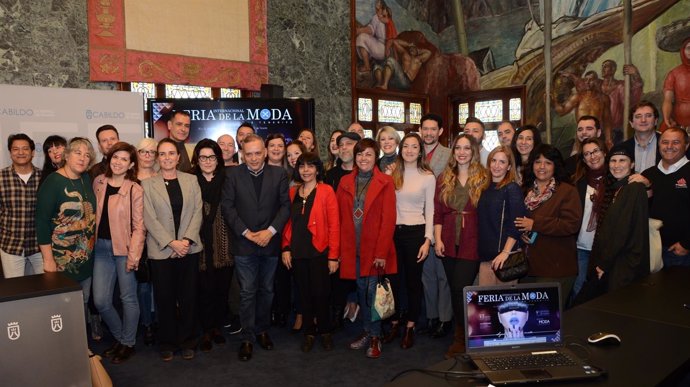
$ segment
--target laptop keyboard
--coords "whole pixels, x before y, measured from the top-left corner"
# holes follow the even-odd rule
[[[496,371],[501,370],[533,368],[564,366],[573,366],[578,364],[567,355],[560,353],[552,353],[548,354],[541,354],[537,355],[531,354],[525,354],[494,357],[483,357],[482,359],[487,366],[492,370]]]

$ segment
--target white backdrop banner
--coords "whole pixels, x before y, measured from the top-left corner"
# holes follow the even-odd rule
[[[30,86],[0,85],[0,168],[11,164],[6,138],[12,133],[25,133],[36,142],[36,151],[33,163],[41,169],[44,158],[42,147],[43,141],[49,136],[55,134],[65,137],[69,141],[71,137],[79,136],[89,138],[92,142],[97,153],[97,162],[101,159],[95,134],[98,127],[107,124],[114,125],[118,130],[121,139],[136,146],[144,135],[144,97],[142,93],[80,89],[34,87]]]

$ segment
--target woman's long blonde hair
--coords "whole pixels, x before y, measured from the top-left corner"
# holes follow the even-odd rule
[[[451,148],[451,155],[447,165],[440,177],[442,187],[440,193],[440,197],[443,202],[448,205],[458,182],[458,164],[455,158],[455,148],[461,139],[465,139],[471,144],[472,155],[468,171],[468,177],[467,184],[469,188],[469,197],[472,204],[476,207],[482,192],[489,183],[490,179],[487,170],[481,165],[479,147],[478,141],[471,136],[461,133],[455,139]]]

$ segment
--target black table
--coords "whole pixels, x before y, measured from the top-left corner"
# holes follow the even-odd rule
[[[552,383],[550,385],[579,386],[605,385],[610,386],[636,386],[677,385],[682,378],[690,372],[690,311],[683,306],[684,301],[690,303],[690,268],[669,268],[619,290],[564,312],[564,341],[571,350],[584,359],[608,372],[606,377],[594,380]],[[386,385],[418,387],[437,386],[486,386],[488,382],[481,380],[459,379],[446,379],[413,371]],[[621,345],[605,346],[596,346],[588,344],[586,339],[591,333],[605,331],[618,334],[622,340]],[[473,371],[472,363],[459,359],[440,362],[427,369],[438,371]]]

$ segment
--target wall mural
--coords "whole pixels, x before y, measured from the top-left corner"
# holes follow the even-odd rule
[[[552,78],[551,95],[545,96],[545,68],[543,52],[543,1],[519,0],[461,1],[469,55],[459,54],[456,26],[453,19],[452,1],[432,0],[355,0],[356,39],[353,43],[357,87],[406,91],[429,94],[441,92],[444,96],[468,90],[485,90],[525,84],[527,91],[525,122],[544,126],[545,100],[550,98],[552,110],[552,142],[562,146],[573,139],[576,115],[592,114],[602,118],[606,137],[616,142],[621,140],[628,121],[623,115],[624,76],[629,74],[631,83],[630,98],[632,104],[642,99],[652,100],[663,112],[663,125],[690,125],[690,0],[633,0],[632,33],[632,63],[624,66],[623,43],[623,10],[621,0],[552,0]]]
[[[448,94],[479,88],[479,72],[471,59],[454,51],[444,50],[440,43],[442,38],[438,31],[432,28],[431,20],[422,21],[421,16],[428,10],[433,10],[444,17],[448,17],[442,1],[428,1],[414,0],[410,1],[382,0],[356,0],[355,9],[355,38],[353,43],[355,52],[356,86],[360,88],[371,88],[425,94],[437,94],[437,90],[443,90]]]

